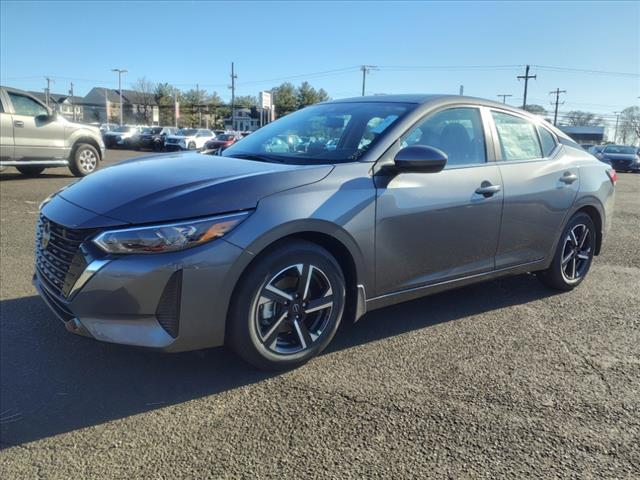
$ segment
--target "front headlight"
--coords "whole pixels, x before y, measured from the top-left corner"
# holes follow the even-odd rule
[[[186,249],[202,244],[223,236],[240,223],[248,216],[250,212],[241,212],[239,213],[169,224],[105,231],[93,239],[93,243],[105,252],[115,254],[154,253],[172,252]]]

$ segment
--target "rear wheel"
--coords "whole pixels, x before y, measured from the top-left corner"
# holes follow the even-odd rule
[[[40,175],[45,169],[45,167],[33,166],[18,166],[17,169],[20,173],[26,176],[32,177],[36,177]]]
[[[345,281],[339,265],[329,252],[311,242],[294,241],[286,244],[266,254],[251,266],[236,288],[228,320],[228,342],[237,354],[249,363],[261,369],[280,370],[299,366],[324,350],[335,334],[340,322],[344,308],[345,296]]]
[[[98,167],[99,155],[95,147],[89,144],[80,144],[76,149],[70,161],[69,168],[72,174],[77,177],[83,177],[95,171]]]
[[[189,142],[188,147],[189,150],[196,150],[196,146],[195,142]]]
[[[538,273],[538,278],[549,287],[565,291],[571,290],[581,283],[586,276],[591,265],[596,245],[596,234],[595,225],[590,216],[585,213],[578,213],[572,217],[565,228],[559,241],[551,264],[547,270]]]

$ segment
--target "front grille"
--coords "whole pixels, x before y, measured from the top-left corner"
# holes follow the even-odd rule
[[[43,282],[44,286],[50,293],[62,298],[66,298],[78,277],[83,272],[87,265],[85,257],[80,248],[82,243],[94,230],[69,229],[53,222],[41,215],[39,219],[36,231],[35,262],[39,279]]]
[[[166,140],[166,143],[173,144],[179,144],[181,140],[179,139],[171,139],[171,138]]]

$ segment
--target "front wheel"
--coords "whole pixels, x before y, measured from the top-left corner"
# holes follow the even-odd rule
[[[228,321],[228,342],[238,355],[257,368],[268,370],[280,370],[297,367],[323,351],[335,335],[343,314],[345,299],[345,281],[340,266],[329,252],[315,244],[301,241],[287,243],[257,259],[240,281],[234,293]]]
[[[565,291],[571,290],[580,284],[586,276],[591,265],[596,245],[596,234],[595,225],[590,216],[585,213],[578,213],[572,217],[565,228],[556,248],[553,260],[548,269],[537,274],[538,278],[546,285],[552,288]]]
[[[77,177],[83,177],[95,171],[98,167],[99,155],[96,149],[91,144],[81,144],[76,148],[71,160],[70,158],[69,168],[72,174]]]
[[[196,150],[196,146],[195,142],[189,142],[188,146],[188,150]]]

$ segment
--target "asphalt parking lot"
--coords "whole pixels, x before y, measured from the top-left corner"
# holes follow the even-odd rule
[[[169,355],[93,341],[67,333],[39,299],[32,286],[32,237],[40,200],[74,179],[63,169],[51,169],[38,179],[25,179],[10,169],[0,175],[0,290],[1,302],[0,343],[0,477],[5,479],[58,478],[258,478],[307,477],[337,478],[514,477],[639,478],[640,468],[640,174],[619,174],[614,226],[586,281],[575,291],[561,295],[542,287],[531,274],[468,287],[369,313],[358,323],[342,329],[327,352],[302,368],[281,375],[253,371],[223,349]],[[109,151],[109,163],[131,156],[132,152]]]

